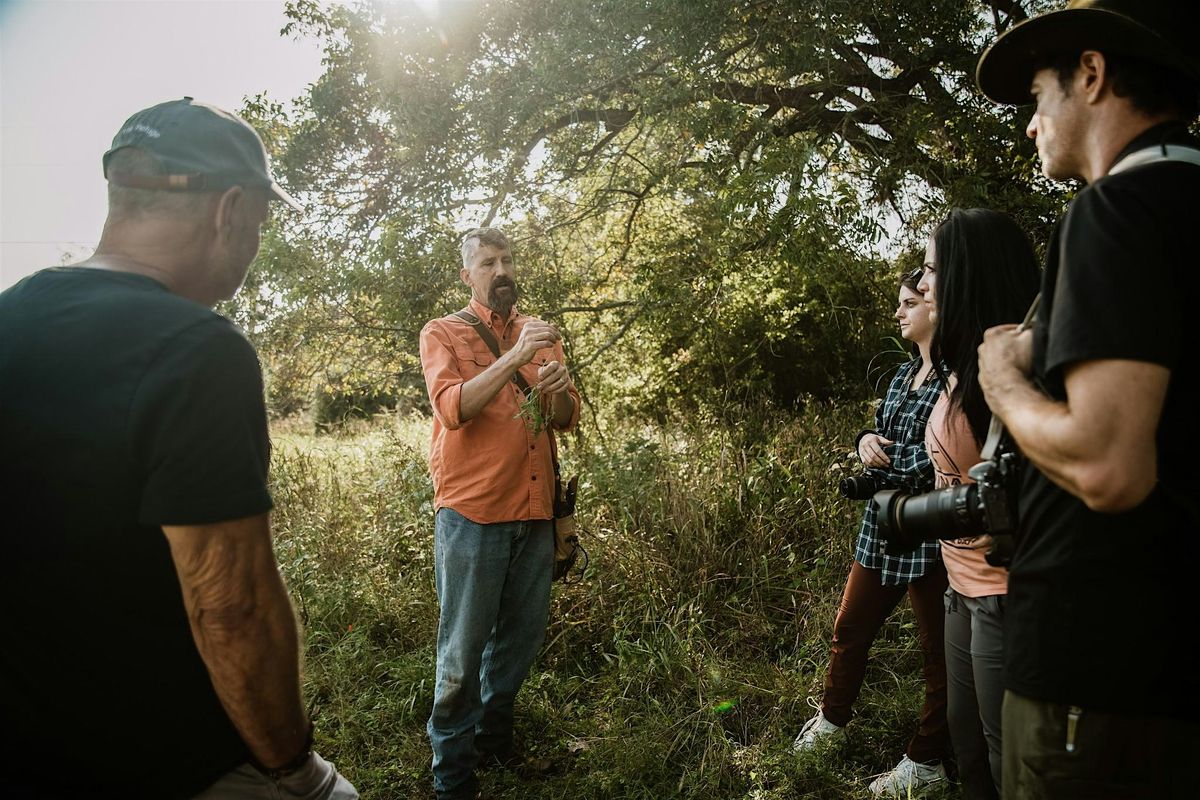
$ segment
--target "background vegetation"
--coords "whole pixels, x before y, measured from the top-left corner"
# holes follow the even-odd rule
[[[705,416],[663,426],[625,425],[609,432],[607,444],[571,448],[567,469],[581,474],[581,521],[592,564],[584,582],[555,586],[546,647],[518,702],[517,732],[532,753],[554,759],[556,771],[535,781],[502,772],[484,775],[485,796],[499,798],[865,798],[870,777],[894,766],[916,724],[921,701],[920,656],[909,611],[896,614],[879,636],[848,746],[797,758],[789,750],[823,678],[831,630],[860,509],[836,495],[836,477],[853,466],[847,445],[867,409],[811,403],[800,416],[783,417],[764,406],[742,411],[743,425],[732,427]],[[416,416],[319,437],[277,428],[274,470],[278,556],[308,633],[307,693],[318,723],[318,748],[352,778],[366,798],[430,798],[429,746],[423,730],[432,702],[437,603],[432,584],[432,498],[423,451],[429,423]],[[947,786],[934,797],[956,796]]]
[[[908,611],[898,613],[880,636],[848,748],[797,760],[789,748],[823,676],[832,622],[850,560],[859,507],[835,497],[836,478],[854,466],[849,447],[898,354],[890,318],[896,274],[915,263],[931,227],[950,205],[987,205],[1014,213],[1039,244],[1066,197],[1039,180],[1021,114],[989,105],[973,89],[973,65],[987,41],[1049,0],[811,0],[445,0],[439,3],[370,2],[339,6],[293,0],[286,34],[321,38],[326,72],[291,110],[264,96],[249,100],[243,112],[263,130],[286,184],[309,203],[309,214],[273,220],[247,290],[226,310],[248,330],[263,356],[276,439],[274,474],[280,559],[308,630],[308,693],[319,719],[319,744],[371,798],[430,796],[425,723],[431,705],[437,604],[432,584],[432,494],[425,465],[428,408],[415,352],[421,325],[466,303],[458,277],[457,237],[476,224],[501,224],[516,238],[522,309],[558,323],[586,406],[581,431],[566,442],[569,470],[582,474],[582,520],[593,563],[586,582],[556,588],[547,646],[519,704],[518,729],[533,750],[556,757],[560,769],[540,782],[491,773],[484,783],[493,796],[541,798],[764,798],[857,796],[902,753],[920,704],[919,660]]]
[[[434,17],[412,1],[333,6],[293,0],[288,34],[316,36],[326,44],[326,71],[292,112],[260,96],[243,110],[265,132],[287,185],[307,200],[311,212],[302,218],[281,215],[272,227],[249,285],[231,311],[255,337],[268,368],[274,407],[281,414],[316,405],[320,421],[337,421],[352,409],[423,408],[415,339],[425,320],[463,306],[456,243],[464,230],[500,222],[517,238],[523,307],[562,325],[574,374],[594,412],[653,418],[762,395],[788,410],[807,398],[859,398],[869,391],[866,367],[888,333],[895,258],[923,246],[931,226],[950,205],[985,205],[1013,212],[1039,242],[1064,200],[1038,178],[1024,113],[992,106],[973,89],[974,61],[997,30],[1050,3],[952,0],[811,0],[442,0]]]

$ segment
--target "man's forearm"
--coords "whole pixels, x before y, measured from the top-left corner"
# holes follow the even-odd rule
[[[1080,456],[1070,434],[1070,417],[1068,404],[1052,400],[1038,390],[1026,377],[1014,372],[1011,380],[1002,389],[989,394],[987,398],[992,411],[999,418],[1022,452],[1031,463],[1055,483],[1072,494],[1077,494],[1080,488],[1072,475],[1072,466],[1078,463]]]
[[[257,761],[268,768],[283,765],[300,752],[307,739],[308,721],[301,698],[299,668],[299,644],[295,617],[281,579],[276,570],[272,576],[266,576],[253,604],[236,604],[224,607],[198,607],[192,613],[192,629],[198,649],[207,667],[215,690],[228,716]]]
[[[215,692],[228,716],[256,760],[265,767],[281,767],[301,751],[307,739],[308,722],[300,691],[299,642],[296,620],[273,553],[268,515],[264,515],[199,526],[163,526],[178,576],[182,596],[196,647],[209,673]]]
[[[986,394],[990,408],[1000,418],[1025,456],[1049,479],[1096,511],[1113,512],[1128,510],[1145,500],[1157,482],[1157,452],[1155,435],[1169,374],[1163,367],[1135,362],[1095,361],[1068,366],[1065,378],[1067,401],[1059,402],[1045,396],[1023,375],[1014,370],[989,381]]]
[[[460,419],[465,422],[477,416],[483,409],[512,379],[520,364],[514,349],[504,354],[479,375],[463,383],[460,394]]]

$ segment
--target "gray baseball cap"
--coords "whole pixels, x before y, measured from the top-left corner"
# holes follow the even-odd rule
[[[136,188],[173,191],[220,191],[236,185],[265,189],[273,199],[281,200],[300,212],[304,208],[272,178],[269,170],[265,148],[255,130],[242,119],[219,108],[185,97],[179,100],[165,102],[137,112],[126,121],[116,135],[102,162],[105,178],[114,184]],[[109,172],[109,160],[116,151],[127,147],[134,147],[150,153],[160,161],[168,174],[153,176],[138,176]]]

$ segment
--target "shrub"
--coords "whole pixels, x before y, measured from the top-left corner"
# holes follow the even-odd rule
[[[801,415],[782,415],[763,405],[739,412],[736,426],[711,416],[655,430],[628,423],[564,443],[565,472],[581,474],[580,521],[592,564],[584,583],[555,586],[545,648],[518,702],[517,728],[530,750],[556,758],[561,768],[545,780],[525,783],[513,774],[487,774],[484,785],[496,796],[535,798],[723,798],[845,797],[864,794],[868,776],[893,766],[917,718],[921,694],[920,657],[907,608],[881,633],[854,728],[856,746],[840,758],[798,761],[790,754],[790,740],[812,711],[808,703],[823,679],[832,623],[849,563],[860,508],[836,495],[836,477],[851,465],[850,443],[867,413],[861,404],[838,406],[811,402]],[[274,483],[279,558],[307,631],[306,687],[318,724],[318,747],[352,779],[367,798],[428,798],[430,752],[423,728],[432,704],[437,606],[432,577],[432,494],[424,463],[428,421],[412,417],[352,434],[325,437],[277,432]]]

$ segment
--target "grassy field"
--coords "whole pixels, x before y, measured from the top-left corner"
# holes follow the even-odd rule
[[[895,765],[916,722],[921,696],[920,657],[907,604],[889,621],[878,640],[847,745],[798,758],[790,753],[791,739],[812,712],[826,664],[832,622],[850,561],[860,508],[836,495],[837,478],[854,467],[849,444],[867,416],[865,407],[813,406],[802,416],[784,418],[764,411],[729,420],[700,419],[659,429],[611,426],[565,442],[565,472],[581,474],[580,521],[592,564],[583,583],[555,586],[546,645],[518,700],[517,732],[529,751],[555,759],[554,773],[528,782],[506,772],[483,775],[486,797],[539,798],[866,798],[870,777]],[[342,434],[314,436],[295,423],[275,425],[273,474],[278,557],[306,631],[306,693],[317,722],[317,748],[350,777],[366,798],[431,798],[430,753],[424,729],[432,701],[437,604],[432,575],[433,495],[426,468],[427,419],[382,418]],[[932,796],[956,797],[949,787]]]

